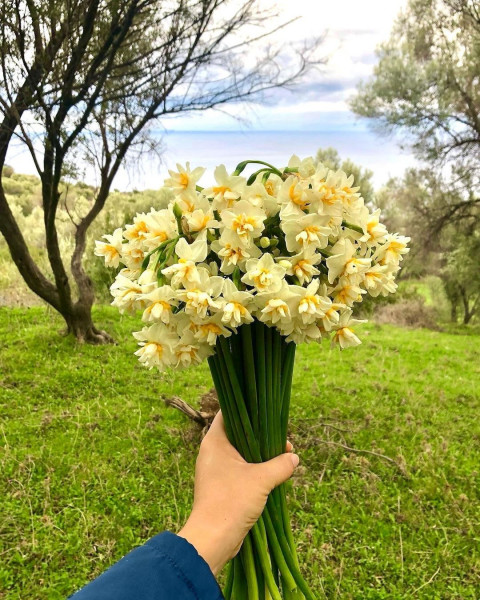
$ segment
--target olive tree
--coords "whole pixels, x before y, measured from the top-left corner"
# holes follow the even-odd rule
[[[274,30],[272,16],[260,10],[259,1],[231,2],[227,0],[80,0],[74,3],[63,0],[13,0],[2,4],[0,15],[0,171],[2,175],[9,148],[20,142],[28,149],[41,181],[45,236],[50,269],[46,273],[36,264],[29,250],[27,230],[22,232],[9,205],[0,174],[0,228],[15,264],[29,287],[63,316],[68,330],[80,340],[96,343],[110,341],[111,336],[95,327],[91,315],[94,293],[93,285],[82,264],[88,229],[104,206],[116,174],[126,159],[156,149],[155,139],[150,133],[151,125],[164,116],[218,107],[227,103],[256,97],[270,89],[293,84],[316,62],[314,55],[320,40],[289,53],[265,44],[265,22]],[[68,261],[62,256],[56,225],[59,211],[70,205],[62,190],[61,181],[80,179],[84,165],[94,169],[98,183],[93,201],[84,212],[69,210],[75,229],[73,253]]]

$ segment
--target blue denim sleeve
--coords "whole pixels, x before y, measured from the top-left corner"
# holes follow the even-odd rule
[[[221,590],[210,568],[194,547],[185,539],[170,532],[166,531],[153,537],[143,545],[136,548],[98,577],[72,596],[72,600],[225,600]]]

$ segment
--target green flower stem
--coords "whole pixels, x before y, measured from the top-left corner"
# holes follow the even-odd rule
[[[281,359],[282,343],[282,338],[280,333],[274,328],[273,333],[273,394],[272,403],[274,407],[275,423],[274,434],[275,432],[274,445],[274,455],[278,455],[286,451],[285,447],[286,441],[282,441],[281,431],[281,427],[279,427],[281,415],[281,406],[282,402],[281,391],[282,363]]]
[[[273,173],[277,173],[271,169],[267,167],[265,167],[258,170],[251,175],[250,176],[247,181],[247,186],[249,186],[253,184],[260,173],[269,173],[267,174]]]
[[[267,507],[262,514],[270,544],[269,546],[282,576],[285,580],[288,587],[293,590],[298,586],[289,568],[285,557],[282,551],[281,545],[279,542],[279,537],[277,537],[277,533],[273,524],[269,509]],[[276,511],[276,507],[273,507],[273,511]]]
[[[268,590],[273,600],[282,600],[280,593],[273,577],[271,565],[268,553],[265,549],[263,537],[260,531],[259,524],[261,520],[263,526],[263,519],[261,516],[259,520],[252,528],[252,535],[258,555],[258,558],[262,568]]]
[[[233,589],[233,594],[234,600],[249,600],[248,593],[247,582],[241,552],[235,556],[233,560],[235,572],[234,576]]]
[[[232,427],[239,450],[249,462],[260,462],[262,458],[258,442],[255,438],[241,391],[227,340],[220,337],[217,344],[217,372],[222,385],[220,394],[224,396],[224,400],[228,400],[230,412],[225,416],[233,419],[232,424],[237,426]],[[258,523],[263,519],[270,549],[284,579],[286,587],[293,590],[298,586],[308,600],[314,600],[313,595],[304,581],[293,557],[291,549],[284,530],[283,516],[277,508],[273,493],[268,498],[264,512]],[[255,547],[265,575],[268,588],[273,598],[278,599],[279,593],[274,581],[272,571],[273,565],[265,569],[269,562],[261,529],[261,525],[257,524],[252,530]],[[289,400],[286,383],[282,386],[286,402],[282,402],[282,417],[289,414],[285,409]],[[271,347],[264,343],[265,356],[272,355]],[[294,350],[286,348],[286,356]],[[265,333],[269,330],[264,328]]]
[[[351,223],[344,220],[342,222],[342,226],[347,228],[358,232],[362,234],[364,234],[365,233],[362,227],[356,225]]]
[[[219,386],[217,389],[220,405],[225,416],[224,420],[227,428],[227,421],[232,425],[231,430],[235,432],[232,436],[232,443],[249,462],[253,462],[251,459],[251,454],[244,433],[241,431],[239,415],[235,413],[234,406],[229,404],[228,399],[233,397],[229,385],[228,375],[223,368],[222,360],[223,356],[220,350],[216,357],[209,357],[209,362],[213,378],[218,378]],[[267,549],[267,538],[262,516],[258,521],[251,530],[253,538],[255,542],[255,549],[263,571],[266,583],[273,600],[282,600],[273,577],[271,564]],[[238,577],[237,571],[235,571],[234,580]],[[234,600],[237,600],[236,596],[234,590]]]
[[[255,437],[259,440],[259,419],[256,381],[255,370],[255,363],[252,336],[252,325],[243,325],[240,329],[242,339],[243,359],[243,377],[245,384],[245,389],[246,397],[248,401],[249,411]]]
[[[266,384],[265,338],[265,326],[260,322],[256,320],[254,323],[255,339],[255,356],[256,370],[258,378],[259,432],[259,439],[262,459],[267,461],[268,449],[268,430]]]
[[[232,592],[233,588],[234,574],[234,564],[233,560],[229,562],[227,578],[224,590],[223,592],[225,600],[231,600]]]
[[[285,350],[285,358],[283,366],[283,378],[281,396],[282,394],[281,409],[281,417],[280,421],[281,431],[281,441],[285,446],[287,439],[287,434],[289,414],[291,391],[294,363],[295,359],[296,345],[293,343],[287,343]]]
[[[233,174],[234,176],[239,174],[242,173],[245,168],[248,164],[258,164],[263,165],[270,168],[273,172],[281,177],[282,173],[276,168],[272,165],[266,162],[258,160],[245,160],[238,164]]]
[[[242,362],[243,364],[242,340],[239,335],[233,335],[228,339],[228,343],[230,347],[233,360],[233,364],[235,368],[238,383],[243,397],[247,400],[249,399],[246,397],[245,388],[245,379],[243,375]]]
[[[283,524],[279,520],[277,509],[271,493],[267,500],[267,504],[263,514],[265,515],[265,522],[268,536],[272,539],[275,539],[280,547],[283,556],[291,575],[298,586],[308,600],[316,600],[308,587],[294,561],[287,541],[283,531]],[[294,588],[289,585],[289,587]]]
[[[281,509],[281,513],[283,521],[283,526],[284,530],[295,564],[298,569],[300,568],[294,540],[291,525],[289,512],[286,500],[286,485],[282,484],[279,488],[280,503]]]
[[[229,439],[230,443],[236,447],[236,439],[233,430],[233,420],[230,416],[225,391],[218,367],[218,360],[216,356],[209,356],[208,362],[219,401],[220,406],[223,414],[227,438]]]
[[[259,600],[259,593],[255,567],[254,556],[250,534],[247,534],[243,542],[241,550],[242,551],[243,565],[247,582],[248,592],[248,600]]]
[[[258,592],[259,600],[265,600],[266,592],[266,584],[265,579],[255,548],[253,541],[252,542],[252,546],[254,555],[256,574],[258,585]],[[251,534],[252,538],[253,540],[253,535]],[[266,544],[266,539],[265,542]]]
[[[275,435],[275,422],[274,413],[273,392],[273,373],[272,338],[272,328],[268,327],[265,330],[265,348],[266,370],[266,386],[267,408],[267,418],[268,442],[266,461],[274,457]]]
[[[225,338],[219,338],[217,349],[221,374],[227,395],[234,398],[239,418],[245,435],[244,439],[238,441],[242,448],[241,452],[248,462],[261,462],[261,456],[249,421],[244,402],[241,396],[231,356],[228,352],[228,345]],[[290,555],[290,550],[283,532],[283,526],[278,522],[277,507],[273,506],[264,510],[263,515],[267,534],[274,557],[281,572],[291,589],[296,588],[296,582],[290,571],[289,563],[295,567],[293,560]],[[269,502],[276,504],[271,494],[267,501],[267,508]],[[297,571],[297,575],[305,586],[301,575]],[[284,557],[285,548],[288,553],[289,557]],[[268,514],[273,511],[273,518]]]
[[[232,357],[229,351],[227,340],[223,337],[218,337],[217,349],[221,364],[225,368],[224,372],[227,376],[229,386],[237,409],[244,432],[246,441],[251,454],[250,460],[245,456],[246,460],[250,462],[262,462],[262,459],[258,443],[254,436],[253,430],[250,422],[245,404],[238,381]]]

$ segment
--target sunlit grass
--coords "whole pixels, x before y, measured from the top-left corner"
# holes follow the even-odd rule
[[[304,574],[319,599],[477,599],[480,586],[480,468],[479,463],[480,353],[477,337],[367,325],[361,333],[364,343],[362,347],[340,353],[325,346],[305,346],[299,349],[295,375],[289,436],[302,459],[290,488],[290,505]],[[193,489],[193,469],[200,433],[177,410],[165,408],[159,395],[178,395],[193,405],[212,386],[207,366],[162,376],[140,367],[132,354],[136,344],[129,332],[140,324],[105,307],[96,311],[96,322],[114,334],[120,345],[104,347],[81,346],[57,334],[63,325],[54,314],[41,308],[0,310],[0,455],[2,511],[0,527],[0,598],[64,598],[141,542],[163,529],[178,530],[188,515]]]

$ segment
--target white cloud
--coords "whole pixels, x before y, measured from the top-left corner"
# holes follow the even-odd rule
[[[184,115],[162,120],[166,129],[183,130],[196,130],[241,129],[248,127],[256,129],[272,129],[281,125],[280,115],[290,120],[287,124],[287,129],[324,126],[325,116],[329,113],[336,114],[349,111],[347,101],[354,91],[357,83],[371,75],[375,61],[375,47],[388,37],[395,17],[404,6],[407,0],[337,0],[328,4],[315,0],[280,0],[274,3],[263,0],[261,4],[262,8],[274,6],[282,22],[294,21],[271,37],[273,42],[294,43],[327,33],[321,51],[329,57],[328,63],[317,71],[312,72],[306,80],[292,91],[278,90],[269,93],[265,98],[266,107],[259,104],[225,106],[221,112],[212,110],[190,116]],[[248,124],[235,122],[228,113],[247,120]],[[315,116],[310,126],[305,121],[305,114]]]

